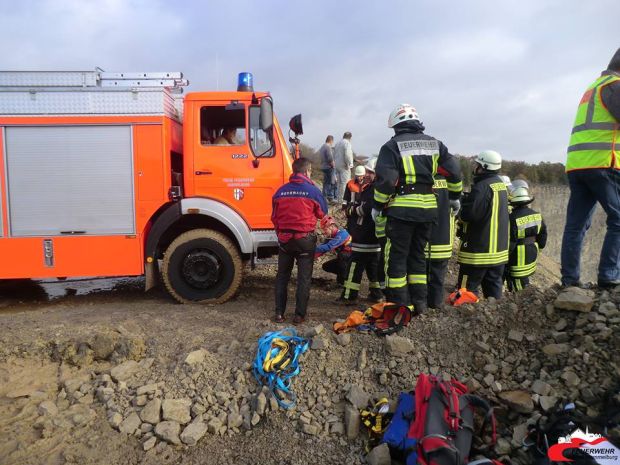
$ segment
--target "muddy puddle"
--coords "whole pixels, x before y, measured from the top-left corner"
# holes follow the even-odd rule
[[[75,296],[94,296],[103,294],[128,293],[143,293],[144,277],[119,277],[117,278],[77,278],[62,280],[55,279],[37,280],[0,280],[0,308],[19,303],[52,302]]]

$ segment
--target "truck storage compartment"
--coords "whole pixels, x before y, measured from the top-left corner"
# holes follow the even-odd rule
[[[81,126],[11,126],[5,128],[5,168],[7,176],[9,232],[12,237],[73,235],[135,235],[132,132],[129,125],[103,125]]]

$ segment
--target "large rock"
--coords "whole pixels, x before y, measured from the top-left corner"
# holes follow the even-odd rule
[[[574,287],[569,287],[560,292],[554,303],[554,306],[559,309],[579,311],[580,312],[590,312],[594,303],[594,294],[592,291]]]
[[[568,352],[570,348],[567,344],[562,343],[560,344],[549,344],[545,345],[542,349],[543,353],[544,353],[549,356],[555,356],[564,353]]]
[[[152,424],[156,424],[160,422],[161,417],[160,412],[162,403],[160,399],[156,398],[147,403],[140,413],[140,416],[143,422]]]
[[[552,388],[549,384],[539,379],[538,379],[533,382],[531,389],[532,391],[533,392],[542,396],[544,396],[548,395]]]
[[[367,456],[366,460],[369,465],[391,465],[391,458],[388,445],[384,443],[373,448]]]
[[[524,335],[522,332],[512,329],[511,329],[508,334],[508,339],[517,342],[521,342],[523,339]]]
[[[358,409],[366,408],[371,397],[360,387],[356,385],[352,385],[349,391],[346,396],[346,398],[352,405]]]
[[[239,428],[243,423],[243,417],[240,413],[233,412],[228,415],[227,420],[227,424],[228,428]]]
[[[336,336],[336,340],[338,344],[342,346],[346,346],[350,344],[351,342],[351,335],[348,333],[341,333]]]
[[[132,360],[128,360],[112,368],[110,374],[113,379],[118,382],[122,381],[126,381],[134,375],[140,371],[140,365],[136,361]]]
[[[164,420],[168,420],[184,424],[188,423],[191,419],[190,409],[191,407],[191,400],[187,399],[165,399],[162,403],[162,410],[163,414],[162,416]]]
[[[41,402],[38,407],[38,413],[41,415],[51,416],[55,416],[58,412],[58,408],[54,402],[49,400],[48,400]]]
[[[405,354],[413,351],[414,347],[413,342],[409,339],[401,336],[395,335],[387,335],[385,339],[386,347],[388,354]]]
[[[91,347],[94,353],[94,358],[97,360],[105,360],[111,355],[114,350],[116,341],[115,337],[109,334],[101,333],[95,335],[92,344],[91,342]]]
[[[201,421],[197,421],[188,425],[183,431],[180,436],[181,441],[186,444],[191,446],[196,444],[205,434],[208,428],[207,424]]]
[[[154,383],[150,384],[144,385],[138,388],[135,395],[140,396],[146,394],[152,394],[156,392],[158,388],[158,384],[157,383]]]
[[[546,412],[553,408],[556,405],[557,401],[557,397],[551,396],[541,396],[539,399],[539,403],[542,409]]]
[[[192,366],[203,363],[206,359],[209,353],[204,349],[199,349],[188,354],[185,360],[185,363]]]
[[[177,445],[181,443],[179,436],[180,431],[180,427],[179,423],[172,421],[164,421],[155,426],[155,435],[161,439],[170,443]]]
[[[133,434],[140,426],[141,422],[140,418],[136,412],[132,412],[127,418],[123,420],[119,426],[119,431],[125,433],[129,434]]]
[[[532,413],[534,406],[533,401],[531,396],[528,392],[522,391],[506,391],[500,393],[499,397],[507,403],[509,407],[520,413]]]
[[[267,404],[267,399],[264,393],[264,392],[261,391],[255,398],[254,407],[255,412],[259,415],[264,415]]]
[[[346,434],[348,439],[354,439],[358,436],[359,432],[360,424],[360,413],[358,409],[350,405],[345,405],[345,424]]]

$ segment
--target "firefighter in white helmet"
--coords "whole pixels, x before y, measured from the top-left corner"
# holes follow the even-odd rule
[[[375,205],[374,218],[381,216],[387,217],[385,229],[387,240],[385,248],[386,274],[386,301],[413,306],[414,313],[422,313],[427,307],[427,276],[425,252],[433,224],[437,219],[437,200],[433,191],[434,177],[439,172],[446,177],[451,207],[458,210],[462,186],[460,165],[442,142],[424,133],[424,127],[415,108],[407,104],[400,104],[392,111],[388,119],[388,127],[393,128],[396,134],[382,146],[377,160],[374,196]]]
[[[529,276],[535,273],[539,251],[545,247],[547,239],[547,229],[541,214],[530,207],[534,199],[530,194],[527,182],[516,179],[514,184],[518,186],[511,191],[510,202],[512,209],[510,216],[510,251],[508,268],[506,274],[509,291],[518,292],[529,284]]]
[[[372,217],[374,174],[374,163],[371,159],[365,166],[360,165],[355,168],[354,175],[355,179],[349,182],[345,191],[347,223],[347,229],[352,238],[351,247],[352,252],[345,277],[344,288],[338,302],[348,305],[357,303],[360,285],[365,271],[369,282],[369,291],[368,300],[374,303],[379,302],[384,298],[380,288],[378,270],[379,264],[380,246],[375,233],[375,225]]]
[[[492,150],[486,150],[479,153],[473,160],[473,185],[470,193],[465,196],[459,217],[463,223],[460,248],[458,254],[458,261],[460,265],[457,289],[465,288],[477,294],[480,285],[485,297],[501,298],[502,292],[504,266],[508,262],[509,248],[509,219],[507,186],[499,175],[502,163],[501,154]]]

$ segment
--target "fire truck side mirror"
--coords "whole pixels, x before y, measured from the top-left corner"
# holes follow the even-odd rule
[[[263,131],[267,131],[271,129],[273,125],[273,104],[271,98],[265,97],[261,100],[260,109],[260,126]]]

